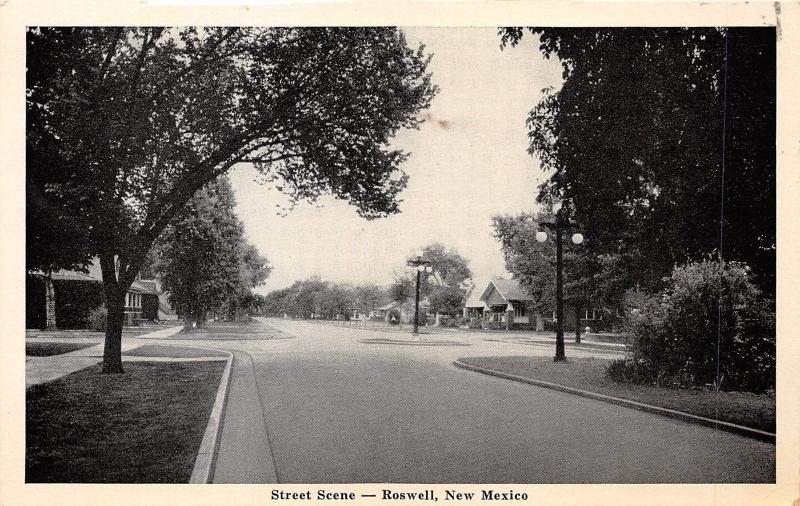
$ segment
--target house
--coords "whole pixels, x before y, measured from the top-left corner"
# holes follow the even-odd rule
[[[372,318],[381,319],[387,322],[397,321],[400,323],[409,324],[414,322],[415,305],[414,301],[407,301],[402,303],[394,301],[375,309],[372,313]],[[423,325],[427,322],[428,309],[431,303],[426,299],[421,299],[419,303],[419,324]]]
[[[97,259],[93,259],[87,266],[87,272],[60,270],[52,272],[49,278],[41,273],[28,273],[26,280],[26,328],[42,328],[80,329],[89,327],[89,317],[92,311],[103,305],[104,297],[101,268]],[[144,280],[138,275],[126,293],[124,303],[124,325],[133,325],[145,320],[156,320],[175,312],[161,302],[167,300],[156,279]]]
[[[477,292],[473,292],[466,302],[470,307],[465,306],[465,315],[475,316],[478,310],[482,310],[482,327],[487,328],[502,328],[508,330],[517,329],[544,330],[544,321],[541,316],[533,310],[534,299],[530,292],[521,285],[518,280],[511,279],[493,278],[476,299]]]
[[[177,320],[178,316],[176,311],[172,306],[169,300],[169,294],[163,290],[160,280],[146,271],[142,271],[137,279],[134,283],[147,289],[150,294],[155,294],[156,298],[154,299],[145,294],[145,299],[142,306],[142,314],[141,318],[147,320],[157,320],[161,321],[170,320]],[[146,275],[150,279],[144,279]]]
[[[478,286],[473,286],[466,298],[463,310],[463,318],[469,321],[477,318],[482,320],[484,311],[486,307],[485,302],[480,298],[483,292],[476,288]]]
[[[480,323],[481,327],[491,329],[551,331],[555,328],[556,315],[554,311],[546,317],[533,310],[535,299],[527,289],[514,279],[492,278],[481,292],[475,286],[468,296],[463,311],[463,316],[472,324]],[[588,327],[594,331],[612,329],[614,319],[608,316],[612,314],[607,310],[596,308],[581,308],[577,314],[574,306],[565,300],[564,309],[564,330],[573,332],[577,321],[582,329]]]

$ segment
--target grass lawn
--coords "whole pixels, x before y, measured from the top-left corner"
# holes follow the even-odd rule
[[[760,395],[742,392],[717,392],[701,390],[682,390],[615,382],[605,375],[605,368],[610,361],[599,359],[569,358],[567,362],[553,362],[552,358],[523,356],[473,357],[458,359],[464,363],[520,376],[559,384],[571,387],[690,413],[695,415],[716,419],[775,433],[775,397],[768,395]]]
[[[26,393],[26,483],[186,483],[190,478],[196,456],[205,430],[224,366],[224,362],[186,362],[178,363],[132,362],[125,364],[126,373],[121,375],[102,375],[99,365],[67,376],[58,380],[29,388]]]
[[[96,331],[85,329],[66,329],[46,330],[26,329],[26,337],[69,338],[99,338],[101,339],[105,337],[105,333],[101,331]],[[181,325],[177,322],[172,321],[138,326],[129,326],[123,327],[122,333],[123,337],[135,337],[144,334]]]
[[[233,322],[219,321],[212,322],[201,328],[195,328],[191,329],[185,328],[169,339],[178,340],[184,339],[191,340],[256,340],[287,339],[293,337],[269,325],[264,324],[257,320],[253,319],[249,321],[237,321]]]
[[[26,355],[39,357],[59,355],[71,352],[90,347],[96,345],[93,343],[61,343],[39,342],[35,342],[33,343],[26,343]]]
[[[124,352],[121,354],[128,356],[160,357],[177,358],[219,357],[227,357],[228,355],[224,352],[211,349],[201,349],[177,346],[148,345],[144,345],[129,351]]]

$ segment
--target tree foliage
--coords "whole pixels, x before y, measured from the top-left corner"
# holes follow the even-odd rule
[[[461,255],[453,248],[448,248],[444,245],[440,243],[432,243],[423,248],[423,258],[431,262],[434,280],[433,282],[426,275],[424,282],[421,286],[423,293],[428,294],[431,290],[437,286],[442,286],[459,287],[472,278],[472,273],[469,267],[469,261]]]
[[[433,243],[422,248],[422,257],[430,262],[431,273],[425,272],[420,275],[420,296],[429,300],[430,304],[430,310],[436,313],[454,315],[461,312],[466,294],[466,284],[472,276],[468,260],[462,256],[453,248],[448,248],[440,243]],[[416,283],[416,270],[408,273],[395,275],[395,280],[390,289],[392,300],[399,302],[413,301],[415,297]]]
[[[386,297],[386,291],[381,287],[372,283],[364,283],[355,286],[353,290],[353,294],[356,307],[364,314],[368,315],[372,311],[381,305],[385,303]]]
[[[266,261],[251,244],[245,241],[243,225],[234,212],[235,200],[227,177],[222,176],[198,191],[181,212],[175,221],[166,228],[153,248],[153,268],[158,273],[164,288],[170,295],[170,301],[179,314],[202,325],[209,311],[226,313],[230,309],[236,307],[250,295],[250,290],[262,284],[269,272]]]
[[[495,236],[500,242],[508,271],[534,296],[533,306],[538,313],[547,314],[555,310],[556,275],[556,249],[553,234],[548,231],[548,239],[544,242],[538,242],[535,236],[537,232],[547,230],[540,223],[554,221],[554,214],[548,210],[533,214],[525,213],[517,215],[497,215],[492,220]],[[630,276],[619,255],[608,253],[595,254],[586,244],[574,245],[570,240],[570,233],[565,232],[563,240],[564,282],[564,298],[574,306],[604,308],[611,311],[621,308],[624,292],[630,281]]]
[[[774,302],[764,298],[752,281],[750,268],[738,262],[721,262],[714,258],[675,267],[663,292],[651,297],[641,297],[638,306],[631,319],[630,357],[608,370],[616,379],[667,386],[696,387],[711,385],[726,390],[764,391],[775,388],[775,327]]]
[[[415,291],[416,289],[415,282],[410,279],[408,275],[399,274],[395,276],[395,279],[389,288],[389,293],[391,300],[402,304],[408,301],[413,301],[415,297]]]
[[[436,287],[432,290],[429,296],[429,311],[439,314],[453,316],[458,315],[462,312],[464,305],[466,292],[465,289],[458,286],[451,286],[445,285]]]
[[[571,203],[595,253],[622,253],[634,277],[632,283],[657,291],[674,266],[717,250],[725,259],[744,261],[753,268],[753,278],[768,296],[774,294],[775,252],[775,28],[730,28],[531,28],[540,40],[539,50],[546,57],[557,57],[562,64],[564,81],[561,89],[549,89],[528,116],[530,151],[552,175],[541,187],[539,201],[563,200]],[[524,34],[521,28],[501,30],[502,43],[515,45]]]
[[[349,319],[354,309],[366,314],[385,302],[387,298],[385,291],[379,286],[367,283],[353,286],[349,284],[333,283],[324,280],[316,275],[308,279],[297,281],[289,287],[273,291],[265,296],[264,310],[265,314],[276,316],[286,315],[300,318]]]
[[[390,142],[400,128],[417,128],[419,111],[426,108],[437,91],[426,70],[430,58],[422,48],[409,48],[400,29],[388,28],[140,27],[72,28],[34,27],[27,31],[27,146],[29,195],[40,197],[66,221],[77,223],[76,244],[82,242],[76,257],[99,254],[109,312],[104,371],[120,372],[122,298],[138,272],[150,246],[196,191],[238,163],[251,163],[261,172],[264,181],[287,193],[293,202],[330,194],[349,202],[367,219],[398,212],[397,196],[408,180],[399,167],[409,154],[390,148]]]

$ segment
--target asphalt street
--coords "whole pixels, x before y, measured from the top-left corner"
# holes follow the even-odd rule
[[[266,475],[285,483],[705,483],[775,481],[774,445],[628,408],[467,371],[451,366],[454,359],[466,356],[535,354],[549,357],[554,351],[547,346],[488,339],[478,334],[431,335],[424,338],[455,340],[470,346],[418,346],[368,343],[369,338],[387,338],[388,333],[270,318],[266,323],[289,339],[214,340],[214,346],[241,351],[252,357],[251,368],[264,422],[253,424],[251,430],[268,432],[269,451],[274,469],[267,473],[228,475],[250,481]],[[567,349],[567,355],[613,358],[619,353],[594,349]],[[225,443],[223,435],[220,459],[225,462]],[[236,420],[225,420],[225,427],[236,427]]]

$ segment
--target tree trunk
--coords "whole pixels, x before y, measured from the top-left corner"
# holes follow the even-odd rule
[[[109,297],[106,290],[106,304],[107,312],[105,341],[103,361],[103,373],[124,373],[121,357],[121,349],[122,331],[124,316],[124,311],[123,298],[118,296],[114,297]]]
[[[119,374],[124,373],[121,357],[122,328],[124,319],[124,297],[128,287],[121,284],[117,281],[116,263],[113,255],[101,255],[100,260],[102,273],[106,307],[107,311],[105,339],[102,373],[107,374]]]
[[[581,308],[580,304],[575,303],[574,307],[575,315],[575,343],[581,343],[581,333],[580,318]]]
[[[205,309],[197,309],[195,312],[194,317],[196,328],[201,328],[205,327],[207,318],[207,314]]]
[[[46,329],[51,330],[56,329],[56,309],[54,287],[50,270],[48,271],[44,279],[45,291]]]

